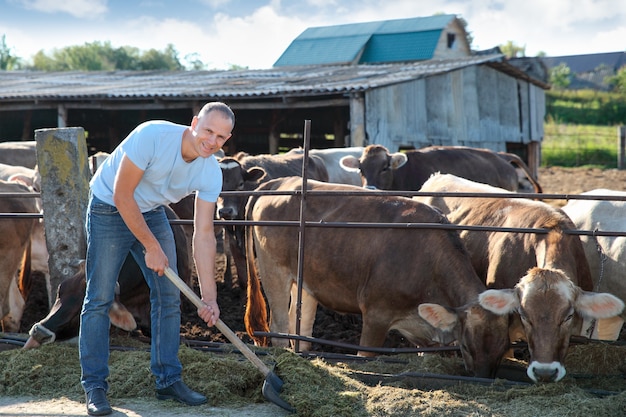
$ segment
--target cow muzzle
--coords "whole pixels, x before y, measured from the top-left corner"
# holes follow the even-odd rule
[[[38,347],[32,343],[31,339],[38,343],[40,345],[52,343],[56,340],[56,334],[48,329],[40,323],[35,323],[31,328],[29,332],[30,337],[27,343],[24,347],[26,348],[31,347]]]
[[[527,370],[527,375],[535,382],[556,382],[560,380],[565,376],[566,372],[565,368],[560,362],[542,363],[536,361],[532,361]]]
[[[219,208],[218,211],[218,216],[220,219],[227,220],[233,220],[237,214],[236,210],[234,208],[224,206],[226,207]]]

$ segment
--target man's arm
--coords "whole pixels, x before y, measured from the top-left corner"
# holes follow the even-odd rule
[[[134,197],[134,192],[145,172],[138,167],[125,155],[122,159],[120,166],[115,178],[113,194],[114,203],[124,221],[130,230],[143,245],[146,251],[145,257],[146,265],[160,275],[163,275],[165,267],[169,265],[167,257],[163,251],[157,239],[150,230],[145,221],[137,203]]]
[[[215,280],[216,241],[213,221],[216,203],[204,201],[197,197],[195,198],[194,220],[194,229],[192,247],[193,256],[198,278],[202,301],[208,306],[198,310],[199,316],[209,325],[214,325],[218,320],[220,312],[217,302],[217,288]]]

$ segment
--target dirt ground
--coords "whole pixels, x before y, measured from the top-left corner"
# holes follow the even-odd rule
[[[540,169],[539,180],[545,194],[576,194],[598,188],[607,188],[626,191],[626,171],[577,168],[548,167]],[[225,278],[227,266],[226,256],[218,256],[218,300],[221,310],[221,319],[246,343],[252,342],[245,332],[243,321],[245,305],[245,295],[236,284]],[[40,401],[35,398],[0,398],[0,416],[44,416],[85,415],[84,403],[62,398],[52,400]],[[319,307],[314,330],[314,337],[358,345],[360,330],[360,317],[340,315]],[[193,407],[163,407],[163,403],[153,399],[125,399],[113,404],[115,411],[114,415],[125,416],[146,416],[151,415],[174,416],[182,415],[195,416]],[[181,333],[182,337],[193,340],[224,342],[229,342],[216,328],[208,329],[197,317],[191,303],[184,303]],[[43,318],[47,313],[45,306],[45,294],[33,293],[27,302],[27,307],[22,322],[21,332],[27,333],[32,324]],[[246,409],[219,409],[211,410],[211,415],[230,416],[257,416],[286,415],[283,410],[272,404],[262,404]],[[391,333],[386,343],[387,347],[408,347],[406,343],[399,334]],[[344,353],[355,353],[355,351],[314,344],[313,350]],[[565,200],[550,200],[549,203],[559,206],[566,204]],[[230,273],[235,273],[234,266]]]

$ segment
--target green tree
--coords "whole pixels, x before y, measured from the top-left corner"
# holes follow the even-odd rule
[[[549,81],[555,88],[560,90],[567,89],[571,82],[572,74],[570,69],[565,63],[561,63],[554,67],[549,70]]]
[[[500,50],[509,58],[517,58],[526,56],[525,51],[526,46],[520,46],[509,40],[504,44],[499,46]]]
[[[163,52],[153,49],[143,52],[134,47],[126,46],[115,48],[108,42],[98,42],[86,43],[82,45],[70,46],[53,50],[51,56],[46,55],[43,51],[39,51],[33,58],[33,68],[37,70],[50,71],[67,71],[76,70],[85,71],[138,70],[184,70],[183,66],[178,58],[178,54],[173,45],[168,45]]]
[[[207,65],[200,59],[200,55],[197,53],[190,53],[192,54],[187,54],[184,58],[186,68],[192,70],[203,70],[207,69]]]
[[[180,62],[178,58],[178,53],[172,44],[169,44],[163,52],[158,51],[154,49],[150,49],[142,54],[139,60],[139,69],[144,70],[183,70],[184,66]]]
[[[614,76],[610,76],[605,78],[605,82],[608,83],[613,91],[624,94],[626,91],[626,66],[622,66],[617,72]]]
[[[6,35],[3,34],[0,41],[0,70],[12,70],[19,69],[20,65],[20,58],[12,54],[11,50],[6,43]]]

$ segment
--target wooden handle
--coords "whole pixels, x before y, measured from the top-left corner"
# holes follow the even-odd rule
[[[248,359],[262,372],[265,377],[272,371],[256,356],[244,342],[240,340],[234,332],[219,318],[215,325],[229,340],[233,344],[237,347],[242,354]],[[205,306],[200,297],[169,267],[165,267],[165,274],[176,287],[199,309]]]

